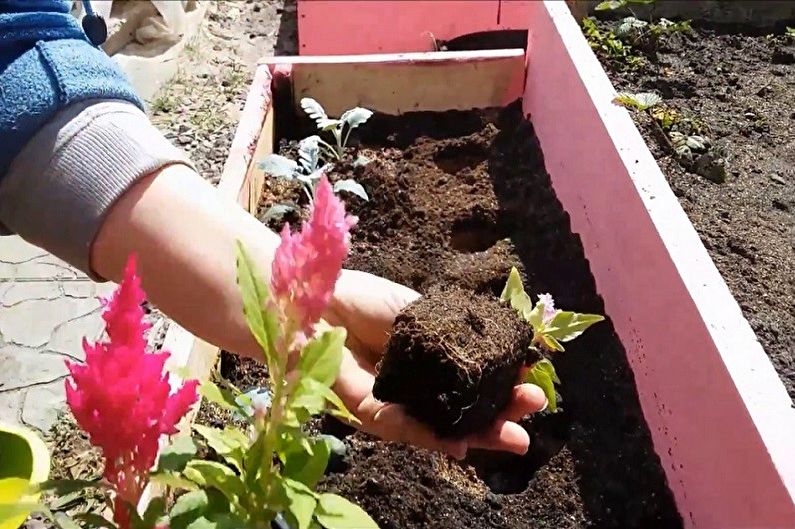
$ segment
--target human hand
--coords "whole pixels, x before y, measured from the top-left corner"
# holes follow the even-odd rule
[[[488,430],[459,440],[440,439],[426,426],[407,415],[402,406],[377,400],[372,393],[375,376],[375,366],[383,353],[394,319],[402,308],[419,297],[418,293],[406,287],[371,274],[346,269],[337,284],[327,320],[332,325],[344,326],[348,331],[348,342],[335,390],[346,405],[361,422],[360,429],[388,441],[405,442],[428,449],[442,451],[462,460],[469,448],[500,450],[524,455],[529,446],[529,435],[517,422],[527,415],[541,410],[547,405],[543,390],[534,385],[521,383],[514,387],[512,400],[506,409]]]

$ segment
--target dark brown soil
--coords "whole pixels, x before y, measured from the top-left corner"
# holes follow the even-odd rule
[[[727,34],[696,27],[691,35],[664,36],[655,54],[646,55],[645,64],[635,70],[626,68],[619,62],[602,60],[617,90],[659,92],[667,105],[703,124],[718,156],[726,160],[727,180],[718,184],[689,171],[678,162],[656,132],[652,121],[644,113],[634,113],[634,118],[674,192],[782,379],[791,397],[795,395],[795,37]]]
[[[368,165],[356,167],[349,161],[340,165],[330,178],[355,177],[371,195],[370,203],[349,197],[347,208],[360,217],[347,266],[378,274],[426,293],[435,287],[453,287],[498,297],[512,265],[518,267],[531,293],[551,292],[561,307],[582,312],[605,313],[578,238],[570,229],[568,217],[555,197],[534,132],[516,104],[497,116],[491,113],[459,112],[408,115],[401,118],[376,117],[362,129],[360,153],[372,159]],[[464,463],[408,446],[384,443],[360,433],[347,436],[349,471],[327,477],[322,487],[341,493],[362,505],[384,529],[485,527],[557,529],[590,527],[632,529],[678,528],[682,526],[644,421],[624,351],[609,321],[588,331],[554,360],[561,379],[562,413],[535,417],[526,423],[533,445],[525,457],[494,453],[475,453]],[[299,197],[298,193],[269,182],[264,201]]]
[[[444,289],[434,288],[402,311],[397,317],[383,357],[378,366],[378,373],[373,390],[374,396],[382,401],[403,404],[410,415],[427,424],[441,437],[460,437],[486,429],[506,407],[519,376],[520,369],[529,359],[530,329],[509,306],[501,305],[496,297],[476,294],[455,287]]]

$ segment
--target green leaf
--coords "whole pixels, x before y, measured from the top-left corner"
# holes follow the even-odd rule
[[[549,360],[543,359],[534,364],[527,372],[525,376],[525,382],[539,386],[544,392],[548,402],[548,408],[550,412],[557,412],[557,394],[555,388],[555,384],[560,382],[553,365]]]
[[[547,334],[542,333],[541,337],[544,342],[545,346],[551,351],[563,352],[565,349],[555,338]]]
[[[199,487],[195,483],[180,476],[172,472],[162,472],[158,473],[154,473],[150,475],[150,480],[173,489],[195,490]]]
[[[34,487],[41,492],[50,492],[54,495],[59,496],[63,496],[75,492],[81,491],[88,488],[93,488],[109,490],[110,486],[100,478],[92,480],[68,479],[48,480]]]
[[[319,129],[328,130],[337,126],[341,123],[339,120],[330,119],[321,105],[315,100],[311,98],[302,98],[300,104],[302,108],[307,114],[311,118],[315,121]]]
[[[530,316],[533,306],[532,300],[526,293],[518,271],[516,267],[512,267],[507,281],[500,298],[503,302],[508,301],[511,305],[525,321],[529,321]]]
[[[314,172],[318,169],[318,165],[320,160],[320,138],[316,134],[303,139],[299,143],[299,149],[298,153],[299,157],[299,162],[304,173],[309,174]]]
[[[206,380],[199,385],[198,392],[203,398],[227,410],[241,413],[241,406],[236,402],[236,396],[230,391],[219,386],[212,381]]]
[[[301,387],[304,387],[308,395],[319,396],[333,406],[329,411],[332,415],[349,421],[354,424],[359,424],[359,420],[350,412],[341,400],[332,389],[313,379],[306,378],[301,381]]]
[[[307,486],[300,482],[285,477],[281,480],[287,503],[287,513],[296,521],[296,529],[308,529],[317,505],[316,495]]]
[[[616,36],[621,37],[627,36],[648,26],[648,22],[638,19],[634,17],[625,17],[622,21],[616,30]]]
[[[108,529],[116,529],[116,524],[112,521],[98,514],[90,512],[85,512],[83,513],[77,513],[73,515],[74,519],[82,523],[84,529],[94,528],[99,529],[105,528]]]
[[[550,336],[560,342],[568,342],[578,337],[593,324],[603,321],[605,317],[600,315],[575,313],[570,311],[558,311],[552,320],[546,326],[544,330],[544,334]]]
[[[622,106],[629,108],[634,108],[643,111],[653,107],[662,102],[662,98],[657,94],[648,92],[635,94],[626,92],[620,92],[613,100],[613,102]]]
[[[264,431],[260,431],[254,442],[244,455],[244,463],[246,484],[249,489],[255,487],[258,482],[259,475],[262,470],[266,436]]]
[[[15,529],[21,525],[30,513],[39,510],[39,505],[33,502],[15,502],[11,503],[0,503],[0,526],[4,529]]]
[[[209,461],[201,461],[195,460],[190,462],[183,472],[186,477],[203,487],[212,487],[220,491],[229,501],[232,505],[239,505],[240,498],[246,494],[245,486],[241,480],[232,469],[220,463]]]
[[[340,118],[340,121],[345,122],[352,130],[366,122],[373,114],[371,110],[360,107],[355,107],[355,108],[345,111]]]
[[[627,3],[627,0],[607,0],[601,2],[593,8],[597,11],[614,10],[624,7]]]
[[[331,451],[328,442],[323,439],[317,439],[311,446],[311,452],[309,452],[302,447],[296,450],[289,451],[285,455],[284,467],[283,472],[284,476],[296,481],[300,482],[309,487],[314,487],[323,476],[326,469]]]
[[[217,529],[218,523],[210,520],[220,520],[228,516],[229,508],[229,503],[223,495],[214,489],[208,490],[198,490],[186,493],[177,498],[169,514],[169,529],[200,529],[204,528]],[[238,528],[245,526],[241,523]]]
[[[296,369],[301,372],[303,377],[310,378],[326,386],[331,386],[337,378],[342,360],[344,344],[346,339],[346,332],[344,328],[333,328],[312,339],[303,349],[297,365]]]
[[[193,429],[204,438],[209,446],[229,464],[242,473],[244,469],[244,451],[247,447],[248,443],[241,444],[239,436],[229,432],[235,430],[242,435],[240,431],[228,426],[226,431],[210,427],[204,425],[194,424]]]
[[[378,526],[372,518],[361,508],[342,497],[332,494],[325,493],[320,496],[315,515],[317,522],[327,529],[378,529]]]
[[[353,194],[366,201],[370,200],[363,186],[354,180],[352,179],[345,179],[335,182],[333,189],[334,193],[345,192]]]
[[[278,336],[279,331],[277,315],[269,307],[269,300],[270,294],[266,285],[262,280],[253,262],[240,241],[237,241],[237,280],[243,300],[243,306],[244,314],[250,330],[263,350],[267,364],[271,373],[277,372],[274,355],[275,351],[274,343]]]
[[[146,509],[142,518],[142,529],[151,529],[155,527],[157,521],[164,515],[166,510],[165,499],[159,496],[152,499]]]
[[[269,207],[263,215],[262,218],[262,222],[268,222],[272,220],[278,220],[284,217],[288,213],[297,209],[297,207],[295,204],[287,203],[278,203],[280,204],[275,204]]]
[[[270,154],[263,159],[259,166],[260,169],[274,177],[291,180],[295,178],[295,174],[299,167],[298,163],[281,155],[275,154]]]
[[[179,472],[183,470],[187,464],[196,454],[197,448],[192,438],[188,435],[181,435],[174,438],[168,446],[161,452],[155,473],[174,472]]]

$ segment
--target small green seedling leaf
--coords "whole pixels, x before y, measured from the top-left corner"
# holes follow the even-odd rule
[[[707,151],[709,140],[702,136],[697,135],[693,135],[686,138],[685,143],[692,151],[699,152]]]
[[[157,483],[175,490],[195,490],[199,487],[195,483],[182,477],[175,473],[171,472],[162,472],[150,474],[150,480]]]
[[[336,127],[340,124],[340,120],[330,119],[321,105],[315,100],[311,98],[302,98],[300,102],[302,108],[307,114],[311,118],[315,121],[319,129],[325,130],[329,130]]]
[[[553,413],[557,411],[557,393],[555,389],[555,384],[561,384],[553,365],[549,360],[543,359],[534,364],[527,372],[525,376],[525,382],[539,386],[544,392],[548,402],[548,410]]]
[[[791,27],[787,26],[786,29],[786,34],[787,36],[795,38],[795,27]]]
[[[356,505],[341,497],[333,494],[326,493],[320,496],[315,514],[315,518],[319,524],[327,529],[378,529],[376,522],[362,509]]]
[[[662,102],[662,98],[658,95],[653,93],[640,93],[634,94],[626,92],[620,92],[613,100],[614,103],[629,108],[633,108],[642,111],[652,108]]]
[[[282,203],[278,204],[275,204],[269,207],[264,214],[262,218],[263,222],[268,222],[272,220],[279,220],[285,216],[288,213],[297,209],[296,205],[288,203]]]
[[[616,30],[616,36],[621,37],[627,36],[633,33],[640,31],[648,26],[648,22],[638,19],[634,17],[625,17],[622,21]]]
[[[352,130],[366,122],[373,114],[372,110],[360,107],[355,107],[344,112],[340,118],[340,121],[346,123]]]
[[[316,171],[317,171],[320,160],[320,140],[319,136],[315,135],[303,139],[299,143],[299,149],[298,153],[299,157],[299,162],[304,174],[308,175]]]
[[[592,314],[584,314],[567,311],[558,311],[550,322],[545,327],[544,334],[553,338],[559,342],[567,342],[576,338],[592,325],[605,319],[604,316]]]
[[[597,11],[615,10],[619,9],[623,7],[627,4],[627,0],[605,0],[596,5],[594,9]]]
[[[343,179],[345,180],[340,180],[334,183],[333,189],[334,193],[344,192],[351,193],[368,202],[369,198],[363,186],[354,180],[352,179]]]
[[[192,438],[188,435],[181,435],[174,438],[168,446],[161,452],[155,473],[176,472],[181,472],[187,464],[196,454],[197,448]]]
[[[522,319],[529,322],[533,311],[533,304],[531,299],[524,289],[520,275],[516,267],[512,267],[508,279],[499,299],[504,302],[510,302],[512,308],[517,311]]]
[[[335,328],[335,329],[323,332],[320,336],[313,338],[303,349],[296,367],[304,376],[313,379],[327,387],[331,386],[337,377],[342,359],[344,346],[347,334],[344,328]]]
[[[295,177],[295,173],[299,170],[299,166],[297,162],[281,155],[275,154],[270,154],[261,161],[258,167],[265,172],[275,177],[287,179],[291,180]]]

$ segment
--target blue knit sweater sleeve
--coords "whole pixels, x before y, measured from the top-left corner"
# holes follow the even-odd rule
[[[125,100],[143,108],[142,103],[114,61],[88,41],[78,21],[70,13],[70,0],[0,0],[0,181],[4,177],[11,162],[32,136],[58,111],[74,103],[97,98]]]

